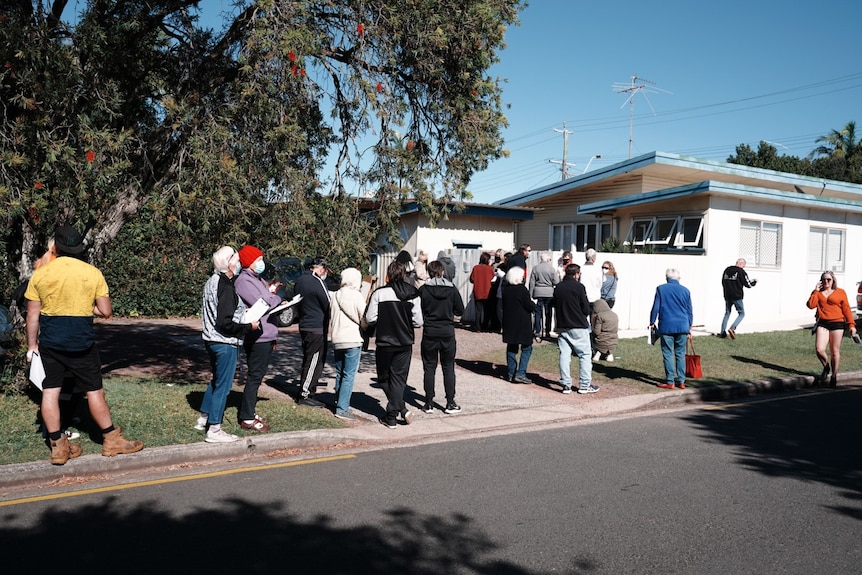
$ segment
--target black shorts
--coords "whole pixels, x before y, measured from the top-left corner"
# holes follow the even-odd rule
[[[818,327],[822,327],[830,331],[836,331],[841,330],[842,332],[845,328],[845,322],[841,321],[826,321],[820,320],[818,323]]]
[[[103,388],[100,357],[97,349],[94,344],[89,349],[78,352],[70,352],[43,348],[39,348],[39,353],[42,359],[45,371],[45,379],[43,383],[43,389],[59,388],[63,386],[64,380],[68,377],[74,378],[76,385],[74,390],[84,392],[95,391]]]

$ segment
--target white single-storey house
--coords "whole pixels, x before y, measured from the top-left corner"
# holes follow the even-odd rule
[[[478,263],[480,252],[493,252],[499,249],[511,252],[514,248],[514,231],[518,225],[532,220],[534,210],[526,207],[509,207],[492,204],[464,203],[449,207],[449,211],[432,225],[429,217],[423,213],[418,203],[413,201],[405,201],[401,207],[399,219],[399,234],[404,244],[400,249],[385,245],[380,253],[374,255],[376,260],[372,266],[379,278],[385,278],[386,269],[401,249],[406,250],[414,260],[420,249],[429,255],[429,261],[433,261],[441,251],[445,252],[453,259],[457,269],[455,283],[468,307],[463,320],[472,321],[472,308],[469,303],[472,290],[469,277],[472,267]],[[365,210],[371,209],[372,205],[368,203]],[[440,203],[440,209],[447,207]]]
[[[756,287],[745,291],[745,319],[737,331],[765,331],[794,324],[811,325],[814,314],[805,305],[823,270],[831,270],[855,307],[857,284],[862,278],[862,186],[659,152],[653,152],[495,202],[502,207],[534,208],[534,218],[515,223],[514,244],[530,243],[534,258],[540,250],[551,250],[556,257],[564,250],[575,252],[575,263],[582,263],[585,249],[592,247],[599,251],[598,262],[612,260],[620,278],[615,310],[620,317],[620,329],[646,329],[656,285],[663,282],[666,268],[678,268],[682,274],[681,283],[691,289],[696,327],[717,333],[725,310],[720,278],[725,267],[744,257],[749,276],[758,280]]]

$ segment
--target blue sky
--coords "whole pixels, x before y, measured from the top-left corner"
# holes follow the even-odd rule
[[[503,97],[511,106],[507,113],[510,124],[505,133],[510,156],[474,178],[471,185],[476,201],[491,202],[561,180],[560,164],[563,152],[562,125],[573,134],[568,136],[569,175],[582,173],[592,155],[603,155],[591,163],[590,169],[627,159],[629,152],[629,109],[625,93],[614,92],[613,84],[630,84],[632,74],[650,80],[656,88],[669,91],[635,95],[632,155],[663,151],[723,161],[743,142],[755,148],[761,139],[774,143],[779,152],[804,157],[816,146],[815,139],[854,120],[862,121],[858,112],[862,98],[862,66],[856,54],[862,3],[851,0],[831,0],[802,4],[776,0],[696,2],[678,0],[594,2],[554,2],[536,0],[521,14],[522,25],[507,32],[507,45],[494,72],[508,79]]]
[[[563,123],[568,131],[568,175],[581,174],[593,155],[592,169],[628,158],[630,114],[626,93],[615,92],[613,84],[630,84],[632,75],[651,81],[656,91],[635,94],[632,135],[632,157],[657,150],[723,161],[743,142],[755,148],[761,139],[774,143],[779,152],[804,157],[816,146],[814,139],[857,119],[862,133],[862,65],[858,57],[858,37],[862,3],[857,0],[824,0],[814,3],[798,3],[785,0],[726,0],[722,2],[695,2],[691,0],[617,1],[535,0],[521,13],[521,25],[507,31],[507,48],[500,53],[501,63],[492,68],[491,75],[506,79],[503,96],[509,125],[504,134],[510,157],[493,162],[489,169],[474,176],[470,186],[475,201],[489,203],[560,180],[563,154]],[[200,5],[205,23],[219,30],[218,13],[232,9],[230,0],[202,0]]]

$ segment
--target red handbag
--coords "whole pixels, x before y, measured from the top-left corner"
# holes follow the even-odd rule
[[[685,354],[686,377],[695,379],[703,377],[701,359],[701,355],[696,355],[693,343],[693,339],[690,335],[688,339],[688,345],[690,353]]]

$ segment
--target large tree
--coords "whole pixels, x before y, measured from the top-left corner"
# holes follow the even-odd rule
[[[65,0],[15,0],[0,8],[0,202],[5,220],[0,236],[6,269],[24,277],[56,224],[68,221],[87,231],[92,261],[100,261],[111,239],[143,209],[181,232],[205,233],[209,243],[253,240],[260,225],[292,238],[319,234],[330,247],[358,229],[370,230],[347,196],[358,194],[374,195],[387,223],[405,195],[416,197],[430,207],[433,197],[464,200],[471,176],[502,154],[501,128],[505,125],[499,82],[487,74],[503,46],[506,27],[516,23],[523,0],[239,0],[220,31],[200,27],[196,0],[91,0],[76,18],[64,18]],[[328,213],[349,230],[334,229],[318,218]]]

